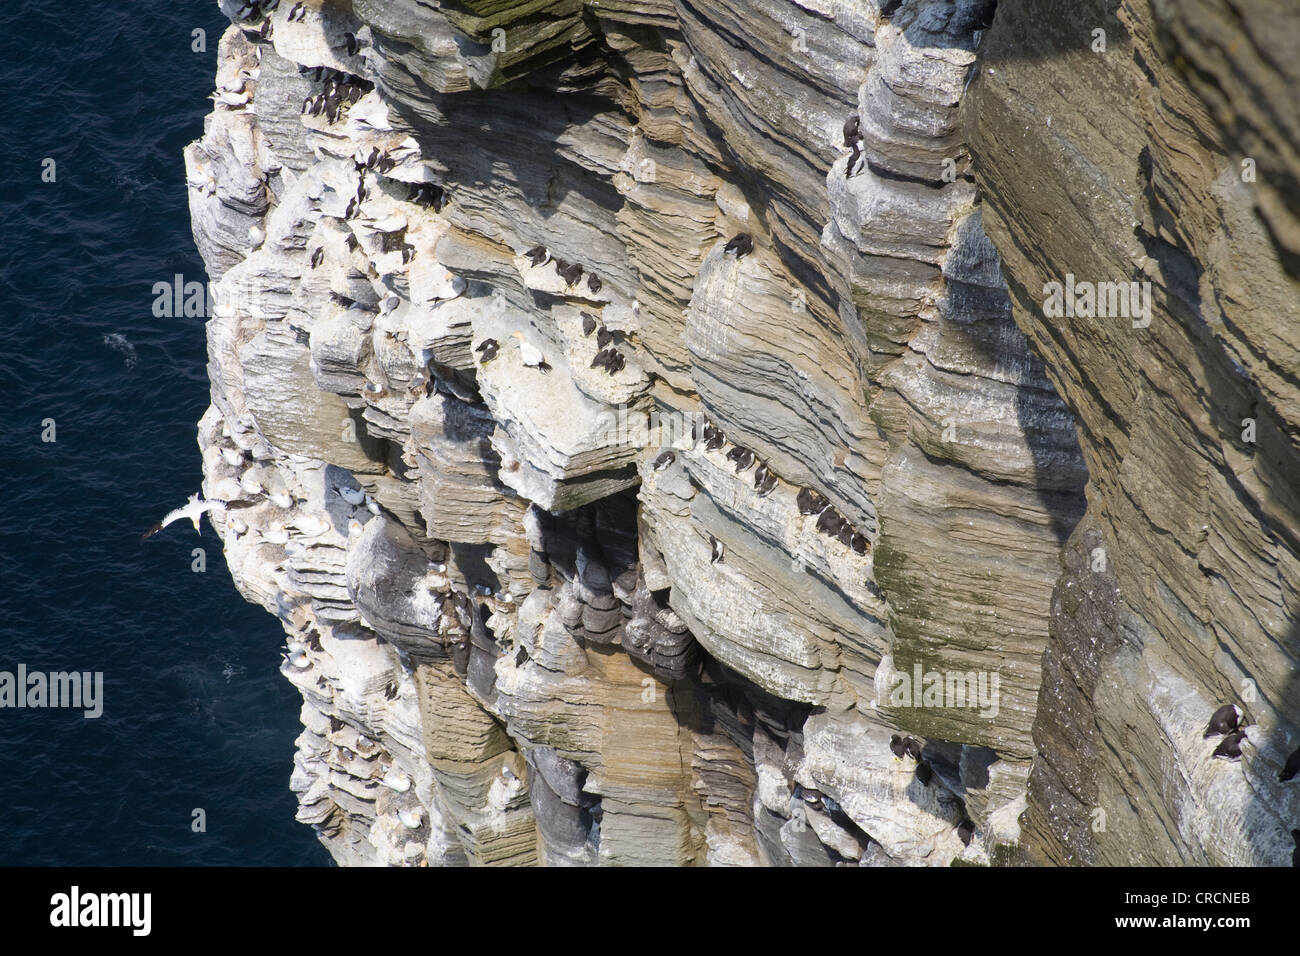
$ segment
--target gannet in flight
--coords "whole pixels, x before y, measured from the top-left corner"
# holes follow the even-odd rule
[[[203,514],[214,509],[224,513],[226,509],[222,502],[202,499],[197,493],[190,495],[185,505],[170,512],[159,522],[154,525],[142,535],[141,541],[146,540],[173,522],[183,519],[191,520],[196,532],[201,533],[200,524],[200,519]]]

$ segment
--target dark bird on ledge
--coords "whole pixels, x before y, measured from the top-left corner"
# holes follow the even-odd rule
[[[869,541],[867,537],[860,533],[854,533],[849,544],[853,551],[860,555],[866,554],[869,547]]]
[[[1234,760],[1241,757],[1241,743],[1248,738],[1244,730],[1237,730],[1225,736],[1213,753],[1213,757]]]
[[[975,829],[974,822],[967,817],[961,820],[957,827],[957,833],[964,846],[969,846],[971,842]]]
[[[344,37],[346,51],[349,56],[355,56],[359,49],[359,44],[354,34],[350,32],[345,32]]]
[[[593,273],[588,276],[587,283],[588,289],[593,295],[599,293],[603,287],[603,283],[601,279]]]
[[[1279,782],[1287,782],[1295,778],[1300,772],[1300,748],[1297,748],[1289,757],[1286,762],[1283,770],[1279,777]]]
[[[710,533],[709,538],[711,546],[711,563],[715,564],[722,559],[725,551],[725,546],[712,535]]]
[[[614,340],[614,335],[602,326],[597,333],[597,344],[598,348],[602,349],[612,344]]]
[[[676,458],[675,452],[668,450],[661,453],[653,462],[653,467],[655,471],[661,470],[674,462]]]
[[[738,259],[750,254],[753,250],[754,246],[752,237],[746,233],[740,233],[730,239],[724,248],[724,254],[734,253]]]
[[[313,253],[310,260],[311,268],[314,269],[318,267],[322,263],[324,256],[324,249],[322,245],[316,249]]]
[[[906,753],[906,749],[903,738],[897,734],[892,734],[890,742],[890,749],[894,756],[900,758]]]
[[[840,529],[845,523],[843,518],[835,508],[827,506],[820,514],[816,523],[816,530],[832,536],[838,535]]]
[[[922,748],[920,743],[912,737],[906,736],[903,741],[904,748],[907,754],[920,763],[922,757]]]
[[[806,515],[820,514],[828,505],[828,500],[818,492],[806,487],[801,489],[797,496],[797,503],[801,514]]]
[[[921,762],[917,766],[915,772],[916,777],[923,785],[928,787],[933,777],[933,771],[929,764]]]
[[[855,113],[846,120],[843,126],[843,131],[844,147],[851,147],[855,145],[860,136],[860,115]]]
[[[1211,717],[1203,736],[1205,738],[1228,733],[1237,729],[1239,724],[1240,712],[1234,704],[1225,704],[1216,710]]]
[[[565,281],[568,286],[572,286],[580,280],[584,270],[581,264],[575,262],[571,264],[566,263],[562,268],[559,264],[561,260],[556,260],[557,264],[557,272]]]
[[[287,22],[295,22],[305,17],[305,11],[303,2],[298,2],[295,6],[290,9],[287,18]]]
[[[484,340],[480,345],[475,348],[476,352],[480,353],[480,364],[485,364],[495,358],[499,351],[500,346],[497,340],[489,338]]]
[[[536,267],[544,263],[549,257],[549,253],[544,245],[539,244],[526,251],[523,256],[529,259],[532,266]]]
[[[583,335],[586,337],[591,335],[592,332],[596,330],[598,323],[594,316],[587,312],[581,312]]]

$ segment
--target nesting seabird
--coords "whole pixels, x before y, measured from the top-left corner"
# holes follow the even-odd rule
[[[722,560],[725,552],[725,546],[710,533],[709,538],[711,549],[711,563],[715,564]]]
[[[962,842],[965,846],[969,846],[971,842],[975,829],[975,825],[968,817],[964,817],[959,823],[957,827],[957,833]]]
[[[608,368],[617,351],[611,348],[606,348],[599,351],[594,357],[589,367],[594,368],[604,367]]]
[[[659,471],[673,463],[676,458],[675,452],[671,450],[666,450],[656,457],[653,463],[653,467],[655,471]]]
[[[920,743],[914,738],[910,736],[903,737],[903,745],[905,752],[915,760],[920,762],[922,757],[922,748]]]
[[[845,147],[851,147],[860,139],[860,118],[859,114],[855,113],[848,118],[843,125],[843,138]]]
[[[399,686],[396,681],[391,681],[385,686],[384,695],[387,700],[393,700],[398,696]]]
[[[769,471],[764,477],[762,481],[756,485],[756,489],[757,493],[760,497],[764,497],[769,494],[776,488],[778,478]]]
[[[603,286],[602,280],[596,275],[593,273],[588,276],[587,285],[590,292],[594,295],[599,294]]]
[[[579,281],[584,271],[582,265],[578,263],[565,263],[561,260],[556,259],[556,263],[557,273],[563,278],[568,286],[572,286]]]
[[[719,429],[714,426],[709,426],[705,430],[706,444],[706,450],[716,450],[722,447],[726,441],[725,434]],[[711,435],[709,432],[709,427],[713,429]]]
[[[1243,730],[1235,730],[1225,736],[1213,753],[1213,757],[1233,760],[1241,757],[1241,743],[1247,739],[1247,733]]]
[[[865,555],[869,547],[869,541],[866,536],[858,532],[854,532],[849,543],[850,546],[854,552],[860,555]]]
[[[315,269],[323,262],[324,256],[324,247],[320,245],[313,253],[310,259],[310,268]]]
[[[511,336],[518,340],[521,360],[525,366],[536,368],[543,373],[547,373],[552,370],[552,366],[546,361],[542,352],[530,343],[526,341],[521,331],[514,331]]]
[[[1241,714],[1238,708],[1232,704],[1224,704],[1214,712],[1203,734],[1203,738],[1230,733],[1238,728]]]
[[[737,259],[742,258],[752,252],[754,247],[752,236],[747,233],[738,233],[729,240],[724,248],[724,254],[730,254],[734,253]]]
[[[1279,782],[1287,782],[1297,777],[1300,772],[1300,748],[1297,748],[1288,758],[1283,769],[1279,777]]]
[[[365,493],[362,489],[343,486],[338,486],[335,490],[340,497],[347,503],[354,506],[362,504],[365,498]]]
[[[348,56],[355,56],[359,49],[359,43],[355,35],[350,32],[344,32],[344,38],[345,48]]]
[[[531,265],[535,268],[545,263],[551,257],[545,245],[538,244],[525,252],[523,256],[530,260]]]
[[[906,752],[903,738],[897,734],[892,734],[890,742],[890,749],[895,757],[902,758]]]
[[[818,492],[810,488],[804,487],[799,492],[797,496],[797,503],[800,513],[804,515],[810,515],[819,514],[827,508],[828,500]]]
[[[290,10],[287,17],[287,22],[295,22],[304,18],[306,13],[303,2],[298,2]]]
[[[226,463],[232,467],[242,465],[244,460],[244,456],[241,450],[236,448],[222,447],[221,452],[222,456]]]
[[[734,462],[735,466],[735,473],[739,474],[753,465],[755,458],[754,451],[738,446],[727,454],[728,459]]]
[[[915,772],[916,777],[923,785],[928,787],[933,777],[933,771],[929,764],[922,762],[917,765]]]
[[[817,531],[836,537],[845,523],[844,519],[834,507],[826,507],[819,516],[816,525]]]
[[[589,313],[585,311],[581,313],[583,336],[590,336],[592,332],[596,330],[598,324],[596,318]]]

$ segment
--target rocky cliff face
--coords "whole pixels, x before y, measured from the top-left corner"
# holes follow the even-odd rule
[[[208,334],[213,403],[200,425],[207,497],[238,504],[216,518],[239,590],[280,617],[290,638],[283,671],[304,696],[293,785],[305,821],[342,864],[925,864],[1028,862],[1285,863],[1300,816],[1300,786],[1278,782],[1281,764],[1300,742],[1297,520],[1297,124],[1281,37],[1300,38],[1296,17],[1262,1],[1251,15],[1215,2],[1084,4],[1066,14],[1031,0],[840,2],[653,0],[422,3],[415,0],[220,1],[234,23],[221,42],[217,101],[203,138],[186,151],[195,237],[216,286]],[[1081,282],[1151,282],[1149,319],[1056,317],[1040,292],[1067,274]],[[1215,760],[1202,732],[1211,711],[1229,699],[1242,707],[1249,740],[1239,761]]]

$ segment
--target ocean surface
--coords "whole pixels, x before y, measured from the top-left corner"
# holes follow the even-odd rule
[[[0,255],[0,670],[103,672],[103,716],[86,720],[79,710],[0,709],[0,865],[329,865],[329,856],[309,828],[293,821],[296,803],[289,787],[300,697],[278,673],[283,635],[277,621],[236,593],[215,535],[205,521],[201,538],[184,522],[141,544],[140,533],[199,488],[201,469],[194,424],[209,404],[203,319],[153,317],[153,285],[176,275],[207,282],[190,230],[182,148],[202,134],[224,21],[213,0],[153,4],[80,0],[5,0],[0,6],[0,57],[8,96],[0,117],[0,215],[5,237]],[[206,549],[206,573],[190,570],[194,547]],[[191,50],[195,29],[206,30],[206,53]],[[194,809],[206,812],[206,832],[192,832]],[[55,182],[42,182],[45,159],[55,160]],[[54,419],[54,442],[41,441],[46,419]]]

